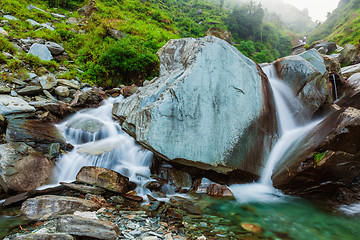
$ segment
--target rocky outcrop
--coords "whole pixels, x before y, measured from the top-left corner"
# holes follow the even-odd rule
[[[72,213],[76,211],[90,211],[99,208],[97,204],[91,201],[73,197],[58,196],[48,195],[27,199],[21,206],[21,213],[27,218],[33,220],[43,220],[57,217],[61,215]]]
[[[114,171],[108,169],[97,167],[93,167],[89,166],[87,167],[83,167],[76,176],[76,180],[80,182],[100,187],[104,188],[111,191],[116,192],[123,194],[129,190],[129,178],[125,177],[118,173]]]
[[[0,145],[0,178],[1,192],[26,192],[37,188],[44,184],[46,184],[51,176],[52,170],[54,164],[41,153],[34,151],[34,149],[24,143],[18,142],[20,143],[9,143]]]
[[[339,58],[339,62],[343,64],[355,64],[359,63],[359,52],[356,46],[350,44],[346,44],[342,50],[340,52]]]
[[[292,89],[294,94],[304,106],[304,111],[301,115],[306,118],[310,119],[313,114],[328,100],[330,94],[331,88],[328,81],[328,73],[326,70],[322,56],[315,50],[310,50],[299,55],[285,57],[280,59],[275,62],[275,66],[279,77]]]
[[[226,42],[215,37],[207,37],[199,39],[189,38],[169,41],[158,53],[160,60],[160,76],[120,103],[114,104],[113,114],[122,124],[122,128],[132,136],[143,146],[167,160],[204,169],[213,169],[218,172],[227,173],[235,169],[240,169],[256,176],[262,167],[263,162],[272,146],[272,141],[277,132],[277,127],[273,100],[267,77],[256,64],[244,56],[235,48]]]
[[[359,175],[360,169],[360,144],[359,140],[360,128],[360,110],[353,108],[339,109],[323,121],[304,138],[300,143],[301,148],[298,148],[296,152],[292,153],[277,169],[273,174],[274,185],[288,193],[298,195],[330,199],[336,200],[339,188],[346,188]],[[360,195],[358,194],[353,201],[360,201]]]
[[[99,239],[110,240],[117,239],[117,237],[120,233],[120,229],[114,224],[108,221],[100,220],[88,219],[80,217],[68,215],[66,216],[62,216],[59,220],[57,226],[57,231],[62,232],[69,233],[72,235]]]

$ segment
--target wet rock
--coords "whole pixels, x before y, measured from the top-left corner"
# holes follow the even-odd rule
[[[42,87],[38,86],[27,86],[19,90],[17,90],[17,92],[18,94],[24,96],[24,95],[27,96],[31,96],[40,95],[38,94],[42,93]]]
[[[291,55],[297,55],[302,53],[306,51],[304,46],[306,45],[302,44],[299,44],[301,45],[298,45],[294,47],[293,47]]]
[[[323,57],[326,69],[329,73],[341,73],[341,67],[340,63],[337,58],[332,57],[328,55],[322,55],[322,57]]]
[[[299,143],[300,148],[295,152],[291,153],[279,166],[274,172],[273,179],[274,185],[279,188],[288,193],[315,198],[337,199],[336,193],[339,188],[345,187],[352,182],[355,177],[359,174],[360,168],[360,145],[359,141],[360,127],[360,110],[351,107],[344,109],[340,109],[329,116],[317,126],[303,139]]]
[[[82,118],[80,119],[76,119],[73,121],[69,121],[66,125],[66,127],[84,131],[92,133],[96,133],[100,131],[104,125],[102,122],[93,118]]]
[[[214,37],[206,37],[198,39],[189,38],[169,41],[158,53],[161,65],[160,70],[160,77],[120,103],[115,103],[113,109],[113,116],[121,121],[123,129],[133,137],[143,146],[161,156],[167,160],[204,169],[211,169],[225,174],[237,168],[258,176],[262,164],[262,160],[266,157],[272,146],[271,142],[277,131],[277,126],[271,90],[267,78],[256,64],[241,54],[237,49],[221,39]],[[204,69],[204,60],[208,63]]]
[[[82,167],[76,177],[77,181],[96,186],[104,188],[108,190],[124,194],[128,191],[129,185],[129,179],[114,171],[108,169],[97,167],[92,167]]]
[[[201,215],[201,211],[199,207],[195,204],[189,200],[186,199],[181,197],[174,197],[170,199],[170,202],[174,204],[174,205],[179,207],[187,212],[191,214],[200,215]]]
[[[214,197],[225,197],[230,198],[234,197],[233,194],[229,188],[223,185],[217,184],[211,184],[207,189],[207,194]]]
[[[77,91],[72,102],[71,102],[70,106],[77,107],[97,107],[106,97],[105,92],[98,88],[93,87],[93,88],[82,89],[81,91]]]
[[[68,87],[64,86],[57,86],[55,89],[55,94],[62,97],[68,97],[70,93],[70,91]]]
[[[26,102],[22,99],[18,97],[12,97],[8,95],[0,95],[0,114],[4,115],[4,116],[12,114],[18,113],[35,112],[35,108],[31,106]]]
[[[49,90],[57,86],[57,82],[56,78],[54,74],[49,73],[49,74],[44,75],[40,77],[37,79],[40,83],[40,84],[44,90]]]
[[[150,190],[160,190],[160,189],[164,184],[163,182],[157,181],[153,181],[146,183],[145,186],[147,188]]]
[[[76,239],[72,236],[68,234],[62,233],[33,233],[29,234],[26,234],[18,236],[11,239],[18,240],[74,240]]]
[[[54,42],[46,42],[45,45],[49,50],[53,56],[59,55],[65,52],[64,48],[62,46]]]
[[[339,62],[343,64],[355,64],[359,62],[359,52],[356,46],[350,44],[346,44],[342,50],[340,51]]]
[[[0,86],[0,94],[7,94],[11,92],[11,89],[8,87],[4,86]]]
[[[189,173],[177,170],[174,168],[173,168],[164,167],[160,169],[160,175],[159,173],[160,178],[164,179],[165,180],[171,185],[177,188],[190,188],[192,185],[192,179]]]
[[[78,236],[89,237],[99,239],[108,239],[110,240],[117,239],[117,236],[121,233],[118,227],[112,223],[108,221],[97,220],[87,219],[75,216],[62,216],[58,221],[57,227],[57,231],[62,232],[69,233],[73,235]]]
[[[61,182],[60,184],[66,187],[80,192],[83,193],[87,194],[88,193],[96,195],[101,195],[105,193],[106,191],[105,189],[97,187],[80,184],[68,183]]]
[[[212,36],[217,37],[223,40],[224,40],[230,44],[232,44],[232,37],[231,33],[222,29],[214,27],[213,27],[209,29],[208,29],[205,34],[204,37],[208,36]]]
[[[90,211],[95,210],[99,207],[97,204],[91,201],[73,197],[59,196],[45,195],[26,200],[21,207],[21,213],[29,219],[34,220],[44,220],[57,217],[61,215],[72,213],[76,211]]]
[[[330,91],[331,87],[328,81],[328,73],[326,70],[323,58],[321,56],[317,51],[312,49],[299,55],[285,57],[280,59],[275,62],[275,67],[280,78],[292,89],[294,94],[297,98],[304,106],[303,110],[299,110],[299,117],[301,118],[310,119],[313,113],[317,111],[328,99],[330,95]]]
[[[19,143],[11,142],[13,143],[1,144],[0,147],[0,184],[3,191],[7,192],[11,191],[20,192],[24,192],[32,190],[42,185],[47,183],[52,173],[53,163],[43,155],[24,143],[20,142]]]
[[[123,197],[129,200],[137,202],[142,202],[143,200],[144,199],[140,196],[136,195],[136,191],[135,193],[130,193],[132,192],[128,193],[127,193],[123,195]]]
[[[33,145],[38,150],[45,154],[49,154],[52,144],[56,143],[60,144],[62,150],[66,148],[66,140],[59,131],[53,124],[32,119],[26,119],[16,118],[8,121],[8,126],[6,132],[6,141],[11,142],[24,142]]]
[[[30,48],[28,54],[32,54],[39,57],[41,59],[47,61],[49,61],[53,59],[53,57],[51,53],[46,46],[42,44],[34,43]]]
[[[262,233],[263,230],[262,230],[261,226],[257,225],[258,224],[245,223],[241,223],[241,227],[246,230],[255,234],[259,234]]]
[[[73,113],[75,112],[69,105],[65,103],[60,101],[55,101],[57,102],[47,102],[42,105],[43,108],[52,113],[58,116],[63,117],[67,114],[69,113]]]

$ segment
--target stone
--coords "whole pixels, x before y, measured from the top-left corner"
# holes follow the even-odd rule
[[[108,31],[110,36],[118,40],[119,39],[125,38],[127,35],[124,33],[116,29],[112,28],[111,27]]]
[[[76,112],[69,106],[69,105],[65,103],[60,101],[55,101],[57,102],[47,102],[42,105],[42,109],[43,108],[51,113],[61,117],[63,117],[67,114]]]
[[[333,56],[326,55],[322,55],[326,69],[329,73],[341,73],[341,65],[337,58],[331,57]]]
[[[44,28],[49,29],[51,31],[55,31],[55,30],[54,26],[50,23],[41,23],[43,24],[39,24]]]
[[[351,44],[346,44],[342,50],[340,51],[339,62],[342,64],[355,64],[359,63],[359,52],[356,46],[355,46]]]
[[[9,37],[9,36],[8,32],[1,27],[0,28],[0,35],[4,37]]]
[[[8,123],[5,140],[9,142],[24,142],[29,144],[33,144],[35,149],[45,154],[50,154],[52,144],[56,143],[60,144],[62,150],[66,148],[66,141],[61,133],[53,124],[46,122],[40,122],[39,120],[31,119],[14,118],[9,120]]]
[[[88,118],[74,119],[73,121],[69,121],[66,125],[66,127],[75,129],[92,133],[96,133],[100,131],[104,125],[102,122],[96,119],[92,118]]]
[[[62,233],[33,233],[29,234],[26,234],[18,236],[11,239],[18,240],[74,240],[76,239],[72,236],[68,234]]]
[[[99,219],[96,214],[96,212],[88,212],[76,211],[72,214],[75,216],[78,216],[79,217],[88,219],[99,220]]]
[[[92,211],[98,209],[99,207],[97,204],[91,201],[73,197],[61,196],[49,195],[45,195],[32,198],[28,199],[22,204],[21,209],[21,213],[27,218],[31,220],[44,220],[58,217],[59,215],[70,214],[74,213],[76,211]]]
[[[27,7],[29,11],[36,10],[40,11],[45,13],[45,11],[31,4],[28,6]]]
[[[335,42],[325,42],[317,44],[314,47],[316,50],[323,49],[324,53],[322,54],[329,54],[333,52],[337,49],[337,46]]]
[[[135,85],[131,85],[133,86],[125,86],[120,89],[120,94],[124,96],[125,98],[130,96],[138,91],[138,87]]]
[[[70,105],[72,107],[98,107],[101,102],[106,98],[105,92],[100,89],[99,89],[95,87],[91,88],[88,88],[80,90],[82,91],[77,91],[75,95],[73,100]]]
[[[247,231],[251,232],[255,234],[259,234],[262,233],[263,230],[262,230],[261,226],[257,225],[258,224],[246,223],[244,222],[240,224],[242,228],[246,230]]]
[[[41,59],[47,61],[49,61],[53,59],[53,57],[51,53],[46,46],[41,44],[35,43],[30,47],[28,54],[34,54],[32,55],[37,56]]]
[[[68,16],[61,14],[51,13],[52,16],[56,18],[59,18],[64,19]]]
[[[11,89],[9,87],[5,86],[0,86],[0,94],[7,94],[11,92]]]
[[[0,114],[4,115],[5,116],[11,114],[20,113],[35,112],[35,108],[31,106],[25,101],[22,99],[18,97],[14,97],[7,95],[0,95]]]
[[[190,188],[192,185],[192,179],[189,173],[177,170],[174,168],[162,167],[160,170],[159,177],[165,180],[171,185],[177,188]]]
[[[96,195],[101,195],[105,193],[106,191],[105,189],[98,187],[90,186],[82,184],[69,183],[61,182],[60,184],[66,187],[80,192],[86,194],[88,193]]]
[[[78,20],[76,18],[72,17],[70,17],[66,22],[67,25],[74,25],[78,24]]]
[[[129,187],[129,179],[116,172],[112,170],[99,167],[88,166],[82,167],[76,177],[76,181],[104,188],[111,191],[120,193],[124,194],[128,191]]]
[[[64,48],[60,45],[54,42],[46,42],[45,45],[49,50],[53,56],[59,55],[65,52]]]
[[[341,68],[341,75],[346,78],[348,78],[353,75],[353,74],[358,73],[360,72],[360,64],[356,64],[354,65],[353,65]]]
[[[0,145],[0,184],[3,191],[7,192],[11,191],[18,192],[24,192],[33,190],[47,183],[52,174],[53,163],[41,153],[37,152],[32,148],[24,143],[20,142],[18,143],[13,142]]]
[[[300,45],[295,46],[292,48],[292,52],[291,55],[297,55],[302,53],[306,51],[304,46],[305,46],[304,44],[300,44]]]
[[[12,20],[16,21],[19,20],[15,17],[11,15],[3,15],[2,17],[10,21]]]
[[[207,194],[210,196],[216,197],[220,197],[233,198],[234,196],[230,189],[227,187],[223,185],[217,184],[211,184],[207,189]]]
[[[352,183],[354,178],[358,176],[360,171],[360,144],[359,140],[360,128],[360,110],[352,107],[344,108],[336,107],[337,111],[330,115],[326,118],[307,134],[299,143],[300,148],[296,151],[289,154],[274,171],[273,177],[274,186],[282,190],[286,193],[290,193],[301,196],[311,196],[312,198],[331,199],[336,200],[339,188],[346,187]]]
[[[55,75],[51,73],[49,73],[37,78],[43,90],[48,90],[52,89],[57,86],[57,81]]]
[[[231,33],[222,29],[214,27],[213,27],[209,29],[208,29],[204,35],[204,37],[208,36],[212,36],[217,37],[223,40],[224,40],[230,44],[232,44],[232,37]]]
[[[42,87],[38,86],[27,86],[23,88],[22,87],[19,91],[18,89],[17,92],[19,95],[26,96],[31,96],[40,95],[38,94],[42,93]]]
[[[277,132],[277,125],[272,94],[267,77],[255,63],[243,55],[234,47],[223,40],[212,36],[198,39],[188,38],[169,41],[158,53],[160,60],[160,77],[142,88],[136,93],[121,102],[114,104],[113,113],[114,118],[119,120],[123,129],[145,148],[159,155],[168,161],[175,162],[204,169],[211,169],[221,173],[228,173],[237,168],[254,175],[254,179],[259,174],[263,161],[269,153],[274,138]]]
[[[36,22],[36,21],[31,19],[27,19],[26,22],[28,22],[33,26],[40,26],[40,23]]]
[[[55,94],[62,97],[68,97],[70,93],[70,91],[68,87],[64,86],[57,86],[55,89]]]
[[[80,86],[79,82],[78,82],[74,80],[58,79],[58,83],[71,88],[75,89],[80,90]]]
[[[312,49],[299,55],[290,56],[280,59],[275,62],[275,67],[278,75],[283,82],[290,87],[297,98],[304,107],[298,111],[299,118],[306,119],[310,119],[313,114],[328,100],[331,92],[331,87],[328,78],[328,74],[322,57],[316,50]]]
[[[87,219],[76,216],[66,215],[68,216],[62,216],[58,221],[56,230],[60,232],[64,232],[73,235],[77,236],[94,238],[99,239],[112,240],[117,239],[117,237],[120,233],[120,229],[114,224],[108,221],[100,220]]]

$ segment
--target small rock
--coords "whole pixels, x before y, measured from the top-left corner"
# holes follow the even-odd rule
[[[58,44],[54,42],[47,42],[46,41],[45,46],[48,48],[52,55],[59,55],[63,53],[65,52],[63,51],[65,51],[63,47]]]
[[[59,14],[53,13],[51,13],[52,16],[56,18],[61,18],[62,19],[66,18],[66,15]]]
[[[121,88],[120,92],[125,98],[128,97],[137,92],[138,88],[136,85],[131,85],[133,86],[125,86]]]
[[[56,217],[60,215],[65,214],[73,213],[76,211],[89,211],[94,210],[98,208],[97,204],[91,201],[73,197],[59,196],[45,195],[26,200],[21,207],[21,213],[29,219],[34,220],[44,220]]]
[[[76,216],[88,219],[99,220],[98,216],[97,218],[96,212],[86,212],[76,211],[72,214],[75,216]]]
[[[58,83],[66,86],[72,88],[80,90],[80,85],[77,81],[71,80],[62,79],[58,79]]]
[[[3,18],[4,18],[11,21],[12,20],[18,21],[16,20],[19,20],[15,17],[11,15],[4,15]]]
[[[42,92],[42,88],[39,86],[29,86],[25,87],[17,91],[18,94],[24,96],[24,95],[27,96],[34,96],[40,94]]]
[[[76,18],[72,17],[70,17],[66,22],[67,25],[74,25],[78,24],[78,20]]]
[[[234,197],[233,194],[229,188],[223,185],[217,184],[211,184],[207,189],[207,194],[211,196],[218,197]]]
[[[159,238],[155,236],[145,236],[147,237],[142,237],[141,240],[159,240]]]
[[[100,187],[116,192],[123,194],[127,192],[129,184],[129,179],[116,172],[115,171],[103,168],[90,166],[85,166],[87,167],[82,167],[76,177],[77,181],[96,186]]]
[[[9,37],[9,36],[8,32],[1,27],[0,28],[0,35],[4,36],[5,37]]]
[[[7,94],[11,92],[11,89],[8,87],[4,86],[0,86],[0,94]]]
[[[29,11],[36,10],[43,12],[45,12],[45,11],[31,4],[28,6],[27,7]]]
[[[109,35],[114,38],[118,40],[119,39],[125,38],[127,35],[124,33],[116,29],[112,28],[110,29],[109,30]]]
[[[30,234],[26,234],[18,236],[14,238],[11,239],[15,240],[74,240],[76,239],[72,236],[68,234],[62,233],[32,233]]]
[[[44,90],[49,90],[53,88],[57,85],[57,81],[54,74],[49,73],[49,74],[44,75],[38,78],[38,80],[40,83],[40,84]]]
[[[59,86],[55,88],[55,94],[62,97],[68,97],[70,93],[70,91],[68,87],[64,86]]]
[[[53,59],[53,57],[51,53],[48,48],[44,45],[36,43],[34,43],[30,48],[28,54],[32,54],[39,57],[40,59],[44,60],[49,61]]]
[[[101,195],[105,193],[106,192],[105,189],[97,187],[80,184],[68,183],[59,183],[62,185],[71,189],[73,189],[80,192],[87,194],[88,193],[96,195]]]
[[[246,230],[255,234],[258,234],[262,233],[263,230],[262,229],[259,225],[255,224],[247,223],[241,223],[241,227]]]
[[[27,19],[26,22],[28,22],[33,26],[40,26],[40,23],[36,22],[36,21],[31,19]]]
[[[117,236],[121,233],[118,227],[112,223],[108,221],[95,220],[82,218],[77,216],[62,216],[58,221],[57,227],[56,231],[63,232],[78,236],[88,237],[100,239],[111,240],[117,239]]]
[[[50,23],[44,23],[39,25],[41,25],[41,26],[50,30],[50,31],[54,31],[55,30],[54,26]]]

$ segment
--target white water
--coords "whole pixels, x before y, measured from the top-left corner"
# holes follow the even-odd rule
[[[58,162],[55,171],[55,183],[74,181],[79,170],[84,166],[95,166],[107,168],[116,171],[125,176],[129,177],[130,181],[136,182],[139,187],[136,190],[139,195],[146,195],[149,191],[142,187],[146,182],[150,180],[150,166],[152,159],[152,153],[143,149],[135,143],[135,140],[122,131],[118,123],[113,120],[111,114],[113,103],[117,101],[121,101],[122,97],[106,100],[102,106],[96,109],[92,109],[79,112],[72,116],[66,121],[57,126],[63,132],[66,140],[75,147],[71,152],[64,154]],[[97,120],[103,124],[100,131],[94,133],[67,127],[68,122],[81,121],[85,121],[89,119]]]
[[[239,184],[230,186],[230,188],[238,202],[242,203],[253,202],[265,202],[282,201],[284,196],[281,192],[273,187],[271,177],[275,168],[286,156],[308,132],[316,126],[321,121],[311,122],[302,126],[299,125],[295,117],[297,111],[301,110],[302,107],[293,94],[291,89],[280,80],[277,77],[273,65],[264,67],[264,71],[268,76],[273,91],[278,121],[279,131],[280,137],[272,149],[261,174],[261,178],[258,182],[249,184]]]

